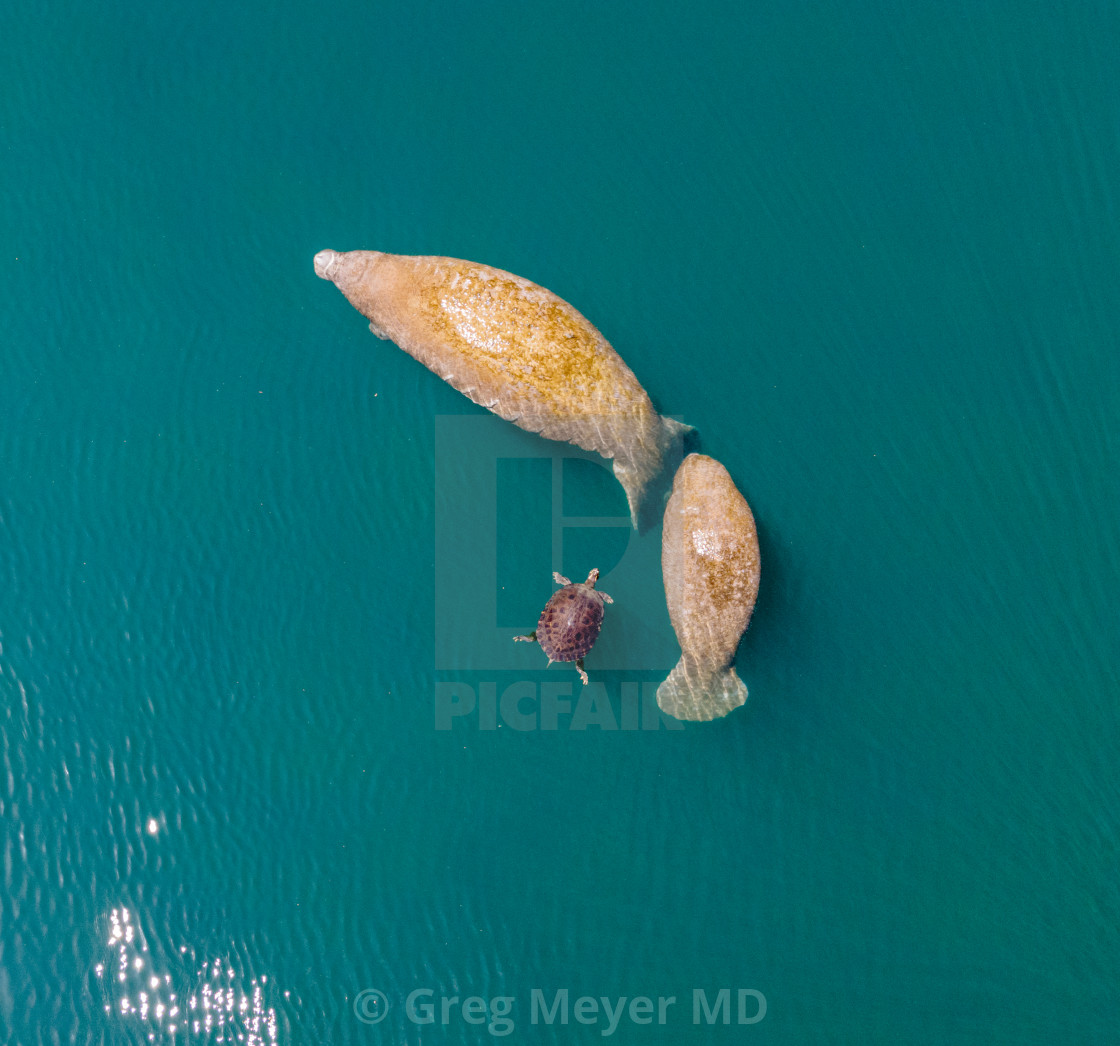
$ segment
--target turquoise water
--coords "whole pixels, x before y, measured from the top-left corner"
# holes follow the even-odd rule
[[[3,368],[0,374],[0,673],[4,890],[0,897],[0,1038],[7,1042],[217,1042],[219,1034],[298,1044],[533,1042],[999,1044],[1116,1041],[1120,947],[1116,462],[1120,445],[1117,8],[1004,2],[977,4],[591,5],[49,5],[4,14],[0,111]],[[691,421],[749,499],[761,528],[763,591],[737,663],[751,700],[726,720],[669,731],[641,702],[676,657],[657,577],[658,535],[630,536],[620,490],[601,468],[490,419],[390,344],[378,341],[310,261],[322,247],[448,254],[502,266],[551,287],[601,327],[665,413]],[[532,625],[556,568],[577,575],[596,565],[615,600],[588,668],[596,685],[577,730],[575,674],[501,638]],[[651,1023],[579,1023],[576,997],[650,997]],[[729,1025],[693,1024],[693,990],[711,1006],[729,988]],[[568,988],[569,1024],[532,1022],[534,990],[550,1005]],[[533,729],[486,715],[521,686]],[[436,1022],[410,1020],[406,996],[430,988]],[[485,464],[487,481],[458,467],[457,452]]]

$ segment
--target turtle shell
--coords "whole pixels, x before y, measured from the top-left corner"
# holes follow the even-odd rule
[[[536,637],[545,654],[554,662],[571,662],[584,657],[592,648],[600,632],[604,612],[602,598],[593,590],[582,584],[567,586],[554,593],[542,611],[536,630]]]

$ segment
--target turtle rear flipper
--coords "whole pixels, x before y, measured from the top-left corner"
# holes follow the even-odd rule
[[[521,635],[513,637],[513,641],[537,642],[537,637],[535,629],[533,632],[527,635]]]

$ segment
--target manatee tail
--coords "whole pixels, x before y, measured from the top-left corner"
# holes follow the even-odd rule
[[[661,710],[680,720],[705,721],[723,717],[746,702],[748,694],[747,687],[739,678],[733,666],[729,666],[706,670],[682,657],[665,681],[657,689],[657,700]]]
[[[683,458],[684,438],[694,427],[673,419],[654,415],[648,428],[632,446],[629,456],[618,455],[614,458],[613,471],[625,491],[634,527],[642,534],[660,519],[665,500],[670,492],[674,475]]]

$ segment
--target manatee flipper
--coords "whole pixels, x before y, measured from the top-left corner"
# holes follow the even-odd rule
[[[652,439],[626,458],[616,457],[613,463],[612,470],[625,491],[634,526],[642,533],[655,521],[671,489],[673,477],[683,458],[684,437],[694,428],[673,418],[659,417],[660,427],[652,431]]]
[[[694,664],[689,665],[683,657],[658,688],[656,696],[659,707],[668,714],[680,720],[706,721],[722,717],[744,704],[748,697],[747,687],[739,678],[733,665],[721,669],[704,671]]]

